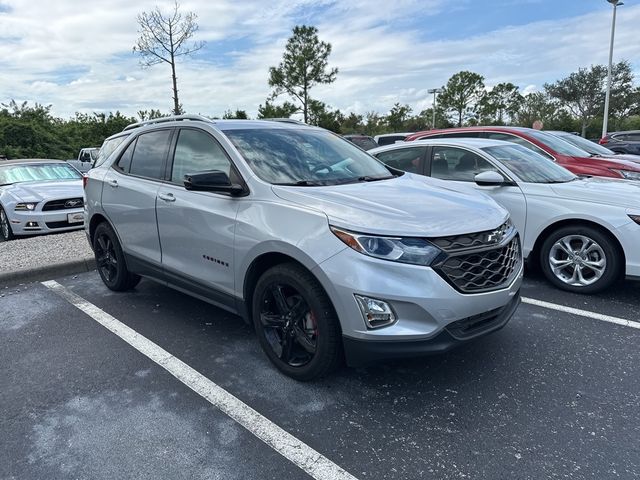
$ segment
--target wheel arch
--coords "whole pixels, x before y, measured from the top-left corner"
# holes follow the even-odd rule
[[[545,227],[536,238],[534,245],[528,258],[539,267],[541,249],[544,242],[550,234],[559,229],[569,226],[587,226],[597,230],[611,239],[614,246],[622,258],[622,265],[621,272],[624,274],[626,262],[626,256],[620,240],[616,236],[610,229],[603,225],[594,221],[585,219],[563,219],[555,222]]]

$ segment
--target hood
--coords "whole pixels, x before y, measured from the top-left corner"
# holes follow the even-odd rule
[[[508,216],[508,212],[482,193],[463,193],[447,188],[444,182],[407,173],[399,177],[387,180],[321,187],[305,187],[273,186],[273,192],[279,197],[290,202],[318,210],[326,214],[332,225],[363,233],[402,236],[436,237],[490,230],[502,224]]]
[[[601,158],[609,160],[613,159],[614,160],[622,160],[630,162],[639,163],[640,163],[640,155],[626,154],[613,154],[611,155],[606,155],[608,156],[601,155],[597,155],[599,156],[593,158]]]
[[[613,155],[611,156],[600,156],[578,157],[569,157],[581,162],[584,165],[593,164],[615,169],[636,171],[640,171],[640,164],[636,161],[631,161],[626,159],[621,155]]]
[[[69,180],[65,181],[57,181],[27,182],[19,183],[6,187],[7,191],[17,198],[22,202],[39,202],[48,200],[79,197],[83,197],[83,191],[82,180]]]
[[[554,193],[564,198],[602,204],[623,206],[623,207],[640,209],[640,182],[617,179],[611,179],[603,177],[591,177],[593,178],[578,179],[570,182],[559,184],[552,184],[551,188]]]

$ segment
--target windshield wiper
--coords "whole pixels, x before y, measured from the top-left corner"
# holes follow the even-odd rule
[[[326,186],[326,183],[322,182],[306,180],[301,180],[294,182],[274,183],[274,185],[283,186]]]
[[[369,182],[383,180],[394,178],[396,177],[394,174],[390,176],[375,177],[371,176],[362,176],[358,178],[358,181],[363,182]]]

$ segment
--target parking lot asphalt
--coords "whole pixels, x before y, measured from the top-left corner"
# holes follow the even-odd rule
[[[261,351],[251,329],[235,316],[145,279],[132,293],[116,294],[106,289],[95,272],[59,279],[59,283],[156,344],[355,477],[380,479],[449,478],[525,479],[554,478],[632,479],[640,477],[640,419],[639,330],[524,303],[505,329],[444,355],[386,363],[362,369],[343,369],[317,383],[299,383],[276,372]],[[70,478],[206,478],[221,479],[306,478],[310,476],[144,355],[40,283],[0,290],[0,408],[0,479]],[[532,274],[523,287],[523,296],[635,321],[639,320],[638,284],[627,282],[610,292],[591,297],[568,294],[548,287],[538,276]]]

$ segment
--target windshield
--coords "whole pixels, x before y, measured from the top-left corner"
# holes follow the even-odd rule
[[[593,155],[610,156],[615,155],[615,152],[596,143],[577,135],[561,133],[555,134],[562,139],[583,150]]]
[[[45,164],[35,163],[33,164],[19,164],[0,166],[0,185],[26,182],[41,181],[61,181],[81,179],[82,177],[80,173],[66,163],[61,163]]]
[[[394,177],[384,165],[351,143],[328,131],[305,128],[292,129],[275,128],[257,129],[231,129],[224,132],[239,151],[259,178],[269,183],[308,186],[328,185],[385,179]]]
[[[578,157],[588,157],[591,155],[584,150],[560,138],[548,133],[535,130],[532,130],[525,133],[558,153],[564,155]]]
[[[517,144],[510,145],[487,147],[483,147],[482,150],[501,162],[510,170],[516,174],[523,182],[530,183],[562,183],[572,181],[577,177],[567,170],[541,155]]]

